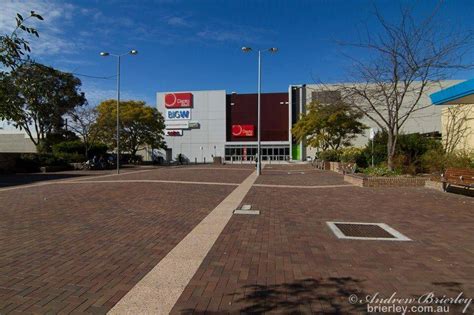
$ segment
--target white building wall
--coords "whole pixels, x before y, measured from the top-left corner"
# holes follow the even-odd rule
[[[413,133],[420,133],[441,132],[442,130],[441,123],[442,109],[447,106],[436,106],[432,105],[429,95],[441,89],[448,87],[463,81],[455,80],[448,80],[442,82],[438,85],[427,88],[419,101],[418,106],[419,110],[413,112],[403,126],[401,132],[406,134]],[[363,147],[369,142],[369,128],[376,128],[380,129],[375,122],[366,117],[361,120],[368,128],[364,134],[353,140],[353,145],[357,147]],[[313,85],[306,85],[306,104],[312,103],[312,91],[330,90],[332,85],[327,85],[323,86],[315,84]],[[316,152],[316,148],[307,148],[307,155],[313,157]],[[405,99],[407,104],[411,101],[410,96]],[[351,83],[345,83],[346,85]]]
[[[199,123],[199,129],[183,129],[183,136],[165,136],[165,140],[168,148],[172,149],[172,156],[174,160],[180,152],[193,163],[197,157],[198,162],[202,162],[204,158],[208,161],[212,161],[212,156],[224,156],[224,148],[226,140],[226,94],[225,90],[212,90],[210,91],[181,91],[193,94],[193,105],[191,109],[191,117],[190,121]],[[165,117],[166,109],[164,102],[165,94],[172,93],[181,93],[179,92],[159,92],[157,95],[157,108]]]

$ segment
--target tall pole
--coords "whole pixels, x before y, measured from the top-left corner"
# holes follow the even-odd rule
[[[116,134],[117,140],[116,138],[117,144],[117,153],[116,160],[117,174],[121,173],[120,172],[120,138],[119,140],[120,134],[119,116],[120,106],[120,65],[121,57],[119,54],[118,58],[117,69],[117,108],[116,113],[117,111],[116,122]]]
[[[261,52],[259,49],[258,54],[258,90],[257,119],[257,160],[257,176],[261,175],[261,116],[261,109],[260,111],[261,103]]]
[[[374,166],[374,138],[372,138],[372,159],[371,163],[372,161],[371,165],[372,163],[372,169]]]

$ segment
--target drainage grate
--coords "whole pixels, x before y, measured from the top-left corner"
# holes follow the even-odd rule
[[[383,223],[376,223],[354,222],[327,222],[328,225],[333,232],[338,238],[343,239],[373,240],[382,240],[405,241],[409,241],[410,239],[394,229]]]
[[[346,236],[355,237],[367,237],[388,238],[394,238],[394,236],[386,231],[384,229],[377,225],[350,224],[343,224],[337,223],[339,224],[335,224],[340,231]]]

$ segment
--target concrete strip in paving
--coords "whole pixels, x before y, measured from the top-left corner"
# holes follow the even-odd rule
[[[237,208],[256,180],[256,172],[253,172],[205,218],[138,283],[112,308],[109,314],[168,314],[182,293],[233,214],[233,210]]]
[[[169,183],[184,184],[207,185],[220,185],[233,186],[237,186],[240,184],[236,183],[213,182],[207,182],[185,181],[163,180],[101,180],[89,181],[84,180],[80,181],[65,181],[60,184],[85,184],[108,183]]]
[[[313,189],[332,188],[337,188],[354,187],[358,187],[351,184],[331,185],[321,185],[311,186],[291,185],[286,185],[266,184],[255,184],[252,186],[257,187],[262,187],[281,188],[288,188],[307,189]]]

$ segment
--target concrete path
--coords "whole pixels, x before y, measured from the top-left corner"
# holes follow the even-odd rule
[[[231,217],[233,210],[237,208],[257,178],[256,173],[254,172],[230,194],[203,220],[171,251],[130,291],[113,307],[109,314],[168,314],[197,270]]]

